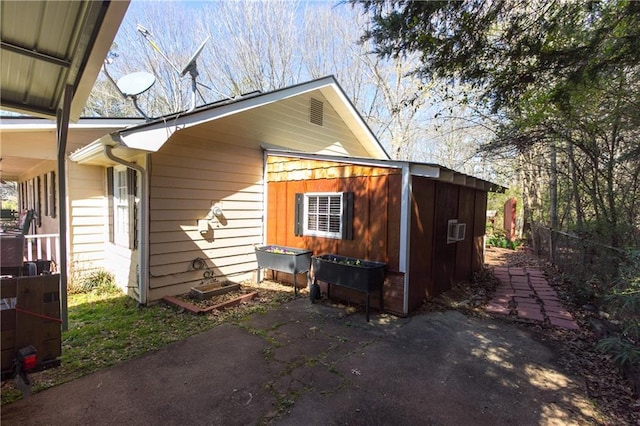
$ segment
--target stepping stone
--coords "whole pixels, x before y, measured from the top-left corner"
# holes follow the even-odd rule
[[[572,314],[564,309],[552,309],[548,308],[545,304],[545,312],[546,312],[548,316],[556,316],[562,318],[564,318],[573,319]]]
[[[538,305],[534,298],[520,295],[516,295],[513,299],[516,303],[520,304],[521,303],[535,303],[537,307]]]
[[[527,282],[529,281],[527,277],[524,275],[511,275],[511,280],[514,281],[523,282]]]
[[[510,313],[510,309],[507,307],[499,304],[495,304],[491,302],[488,303],[486,307],[486,311],[491,313],[507,315]]]
[[[522,289],[526,289],[528,290],[532,288],[527,284],[525,283],[513,283],[512,286],[514,289],[518,288]]]
[[[559,319],[550,317],[549,319],[550,319],[551,324],[557,327],[562,328],[574,330],[579,330],[580,328],[576,322],[572,320]]]
[[[550,299],[554,299],[558,300],[558,297],[556,292],[552,290],[544,289],[534,289],[535,291],[541,298],[546,297]]]
[[[511,276],[520,276],[525,277],[527,276],[526,272],[523,269],[517,268],[513,269],[509,269],[509,272]]]
[[[516,292],[513,297],[516,298],[525,300],[538,303],[534,297],[534,294],[530,292],[526,292],[520,291],[521,292]]]
[[[546,311],[546,313],[550,320],[553,319],[572,321],[574,320],[574,319],[571,314],[567,313],[561,313],[551,312]]]
[[[536,292],[537,297],[544,303],[548,303],[554,305],[558,305],[563,306],[559,299],[556,296],[552,295],[547,295]]]
[[[546,282],[542,282],[534,281],[529,283],[531,284],[530,285],[534,287],[539,288],[552,289],[550,285]]]
[[[539,307],[537,311],[534,309],[530,309],[522,308],[518,305],[517,311],[517,315],[518,317],[528,319],[540,321],[544,321],[544,317],[542,313],[539,309]]]

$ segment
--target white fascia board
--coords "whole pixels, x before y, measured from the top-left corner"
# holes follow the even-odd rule
[[[94,159],[97,157],[101,157],[104,156],[104,146],[113,146],[117,145],[117,141],[113,139],[112,134],[109,134],[73,152],[69,156],[70,160],[81,164]]]
[[[441,171],[440,167],[433,165],[422,164],[412,163],[410,166],[410,173],[413,175],[422,177],[433,178],[437,179],[440,178],[440,171]]]
[[[379,159],[360,157],[352,157],[327,154],[305,153],[307,152],[294,151],[278,148],[274,148],[270,145],[262,144],[263,149],[267,151],[268,155],[322,161],[326,161],[372,167],[391,168],[399,169],[405,167],[408,163],[400,161]]]
[[[174,133],[181,130],[245,111],[319,89],[323,87],[336,84],[332,76],[252,97],[237,100],[225,105],[218,105],[164,119],[121,131],[120,134],[122,143],[128,147],[153,152],[158,151]]]
[[[0,120],[0,131],[16,132],[27,131],[32,132],[57,130],[56,120],[52,120],[33,117],[25,118],[18,118],[2,117]],[[140,124],[143,120],[134,118],[132,119],[124,119],[117,118],[113,119],[82,119],[75,123],[69,123],[69,129],[104,129],[108,131],[120,130],[133,125]]]

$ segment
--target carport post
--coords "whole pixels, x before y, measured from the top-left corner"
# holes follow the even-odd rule
[[[59,206],[59,234],[60,256],[58,268],[60,275],[60,303],[62,326],[62,331],[68,330],[68,318],[67,285],[68,274],[67,265],[68,261],[67,256],[68,239],[67,224],[66,165],[66,152],[71,103],[73,96],[73,86],[66,84],[62,108],[57,109],[56,125],[57,123],[57,158]]]

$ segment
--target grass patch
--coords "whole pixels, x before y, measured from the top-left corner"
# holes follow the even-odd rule
[[[62,333],[62,345],[61,366],[30,375],[33,382],[32,393],[55,386],[158,349],[168,344],[205,331],[225,322],[238,323],[257,313],[263,313],[292,298],[293,292],[266,290],[262,287],[258,299],[249,303],[220,312],[215,310],[211,315],[192,315],[182,312],[178,309],[161,303],[147,307],[138,307],[137,302],[121,293],[94,291],[86,293],[68,294],[68,330]],[[14,388],[12,379],[2,383],[1,395],[2,405],[21,399],[21,393]]]

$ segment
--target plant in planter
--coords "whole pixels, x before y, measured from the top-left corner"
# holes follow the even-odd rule
[[[369,307],[370,293],[378,289],[380,298],[380,310],[383,311],[383,286],[385,275],[386,264],[382,262],[373,261],[330,254],[312,257],[313,271],[313,284],[311,290],[311,296],[313,303],[319,294],[319,289],[316,284],[318,280],[328,283],[327,291],[329,298],[331,285],[335,285],[366,293],[366,313],[367,321],[369,321]]]
[[[310,268],[312,252],[311,250],[274,245],[256,246],[255,249],[256,256],[259,267],[293,274],[293,283],[295,296],[297,294],[296,275],[299,273],[308,272]]]

